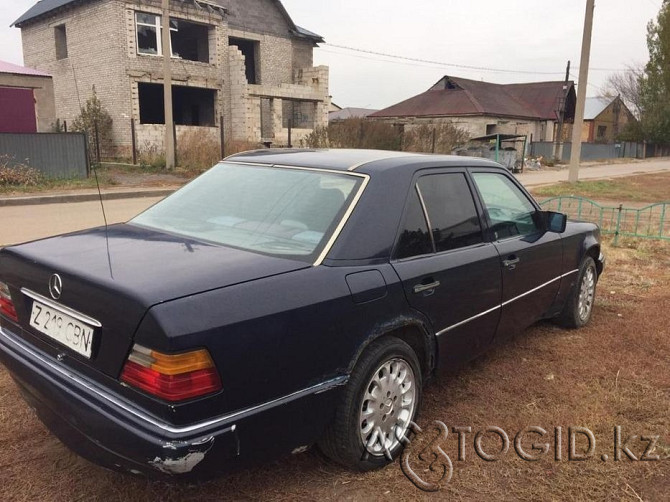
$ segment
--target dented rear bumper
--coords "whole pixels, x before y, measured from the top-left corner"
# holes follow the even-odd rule
[[[71,449],[83,457],[103,467],[153,478],[206,479],[230,470],[272,458],[312,442],[318,438],[329,419],[336,394],[346,381],[344,377],[330,380],[287,396],[243,410],[223,415],[212,414],[212,419],[186,426],[175,426],[150,415],[135,406],[126,399],[103,388],[66,368],[56,360],[34,348],[4,327],[0,327],[0,361],[7,367],[26,400],[49,429]]]

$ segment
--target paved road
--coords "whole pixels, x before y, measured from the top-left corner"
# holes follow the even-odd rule
[[[0,207],[0,246],[13,244],[101,225],[103,220],[99,201]],[[631,174],[670,171],[670,160],[666,160],[588,167],[580,169],[580,180],[626,176]],[[147,196],[146,198],[111,200],[104,202],[109,224],[125,221],[161,199]],[[566,181],[569,172],[565,169],[560,171],[547,171],[529,172],[518,175],[522,183],[529,187]]]
[[[100,201],[70,203],[0,207],[0,246],[13,244],[78,230],[104,225]],[[160,200],[162,198],[138,198],[106,201],[105,208],[107,219],[110,224],[126,221]]]

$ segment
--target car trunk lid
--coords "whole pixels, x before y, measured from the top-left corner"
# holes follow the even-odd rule
[[[260,254],[201,242],[130,225],[122,224],[94,229],[32,242],[4,249],[0,254],[0,280],[9,283],[25,336],[54,355],[60,355],[115,378],[119,374],[131,348],[135,331],[146,311],[154,305],[198,293],[309,267],[306,262]],[[99,322],[99,327],[92,322],[84,323],[93,328],[93,346],[90,358],[76,352],[30,325],[34,302],[49,304],[72,317]],[[61,280],[60,294],[55,300],[49,288],[55,273]]]

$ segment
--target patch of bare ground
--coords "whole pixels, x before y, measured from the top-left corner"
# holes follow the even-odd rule
[[[441,420],[449,426],[472,426],[473,433],[465,435],[465,461],[458,461],[458,435],[451,433],[441,445],[454,463],[453,479],[438,494],[421,492],[402,473],[397,462],[380,471],[366,473],[350,472],[323,459],[316,451],[289,457],[265,466],[234,473],[201,485],[173,485],[150,482],[103,470],[76,457],[49,434],[23,402],[6,371],[0,369],[0,497],[3,501],[54,500],[194,501],[211,500],[413,500],[418,499],[485,500],[666,500],[670,491],[670,412],[670,245],[653,242],[624,241],[618,249],[607,245],[608,265],[598,287],[596,306],[591,324],[582,330],[565,331],[549,323],[540,323],[453,374],[427,387],[419,424],[428,430],[432,420]],[[659,461],[614,460],[614,426],[621,426],[622,436],[659,436],[657,448],[647,455],[659,455]],[[496,425],[509,434],[510,450],[499,461],[485,462],[474,453],[474,432]],[[568,427],[588,427],[597,438],[594,456],[584,461],[568,461]],[[533,463],[514,455],[514,435],[527,426],[540,426],[548,432],[545,438],[529,435],[523,443],[524,450],[537,454],[530,443],[549,443],[549,452]],[[431,455],[418,453],[432,438],[426,434],[410,445],[410,464],[426,481],[440,479],[430,468]],[[557,426],[563,427],[562,461],[555,461],[554,433]],[[494,453],[500,450],[500,439],[487,434],[482,444],[485,451]],[[638,438],[627,442],[627,446],[640,459],[646,443]],[[586,450],[586,439],[577,436],[576,451]]]

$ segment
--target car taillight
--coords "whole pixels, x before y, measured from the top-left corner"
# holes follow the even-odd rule
[[[203,349],[174,355],[164,354],[135,344],[121,374],[121,381],[155,396],[170,402],[181,401],[213,393],[220,390],[222,386],[217,370],[207,350]]]
[[[18,317],[11,296],[8,285],[5,283],[0,281],[0,314],[4,315],[13,321],[18,322]]]

